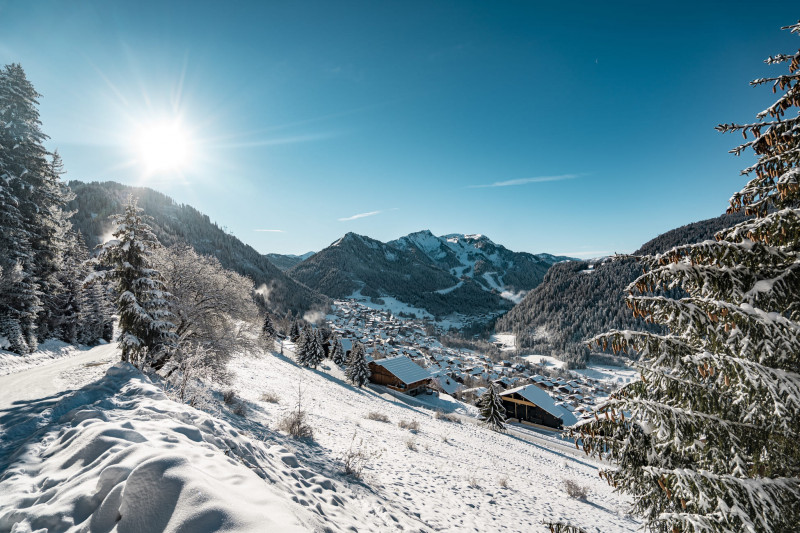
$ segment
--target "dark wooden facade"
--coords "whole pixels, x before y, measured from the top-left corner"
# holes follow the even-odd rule
[[[515,418],[521,421],[526,421],[537,424],[560,429],[563,425],[562,419],[554,416],[515,392],[501,397],[505,409],[507,418]]]
[[[369,381],[376,384],[382,385],[394,390],[408,394],[415,395],[425,390],[430,384],[430,378],[407,384],[388,370],[382,366],[370,360],[369,367],[371,374]]]

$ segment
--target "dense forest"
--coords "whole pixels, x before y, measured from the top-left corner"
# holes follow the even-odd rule
[[[656,332],[659,328],[633,316],[624,301],[626,287],[641,274],[641,266],[637,265],[636,256],[663,252],[677,245],[699,242],[712,238],[716,232],[744,220],[744,215],[736,213],[689,224],[667,232],[646,243],[630,257],[608,258],[595,262],[569,261],[556,264],[546,274],[543,283],[528,293],[521,303],[497,321],[495,330],[512,332],[516,335],[519,348],[545,355],[555,356],[577,367],[584,366],[591,351],[584,344],[585,340],[610,329],[642,329]]]

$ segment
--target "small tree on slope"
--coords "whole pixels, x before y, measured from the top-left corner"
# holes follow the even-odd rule
[[[318,329],[311,333],[311,336],[308,349],[308,366],[315,368],[324,360],[324,351],[322,335],[321,331]]]
[[[495,431],[503,431],[505,428],[506,411],[502,403],[502,401],[493,384],[489,384],[487,391],[479,398],[478,405],[481,416],[486,426]]]
[[[371,374],[366,358],[366,353],[363,345],[358,342],[354,342],[353,346],[350,353],[345,374],[348,380],[355,385],[361,387],[366,384]]]
[[[130,362],[140,368],[152,367],[158,370],[169,357],[175,339],[174,326],[171,320],[173,315],[168,310],[169,293],[165,291],[159,272],[152,268],[150,257],[154,249],[160,245],[133,198],[129,198],[122,214],[114,216],[113,221],[117,228],[113,234],[115,238],[102,246],[99,257],[100,264],[113,269],[106,275],[112,277],[117,295],[117,309],[119,316],[120,337],[119,344],[122,351],[122,360]]]
[[[268,313],[265,317],[264,322],[262,328],[262,334],[267,342],[270,349],[272,348],[275,337],[277,332]]]
[[[752,124],[718,126],[721,132],[742,132],[747,142],[731,151],[738,155],[750,147],[759,159],[742,173],[753,176],[743,189],[731,198],[729,211],[743,211],[757,217],[717,233],[715,241],[677,247],[662,254],[642,258],[647,271],[629,287],[628,305],[635,315],[669,327],[669,333],[661,335],[634,331],[612,331],[591,340],[604,349],[638,354],[642,377],[614,394],[595,420],[573,430],[587,453],[611,459],[618,467],[600,473],[612,486],[633,496],[633,508],[644,518],[647,530],[663,532],[791,532],[800,521],[800,321],[800,118],[785,112],[800,104],[800,51],[792,55],[778,55],[765,60],[769,64],[788,62],[790,74],[753,81],[752,85],[770,84],[786,92]],[[667,298],[663,291],[677,287],[684,290],[685,298]],[[800,35],[800,24],[784,28]]]

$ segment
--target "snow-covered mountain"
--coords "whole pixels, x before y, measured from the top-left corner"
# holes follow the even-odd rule
[[[290,276],[311,288],[334,298],[359,296],[377,299],[388,297],[439,316],[457,313],[472,315],[499,313],[512,307],[529,290],[538,285],[551,265],[567,258],[543,254],[538,255],[510,251],[481,235],[450,234],[438,237],[425,229],[386,243],[361,235],[349,233],[288,271]]]

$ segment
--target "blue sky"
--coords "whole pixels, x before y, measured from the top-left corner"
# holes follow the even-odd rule
[[[712,127],[721,122],[749,121],[772,100],[770,90],[749,88],[748,80],[777,72],[761,62],[770,54],[796,51],[800,40],[778,29],[797,20],[796,2],[571,2],[558,7],[556,2],[303,2],[5,2],[0,0],[0,63],[20,62],[40,94],[42,126],[64,158],[68,179],[107,180],[150,186],[198,209],[261,252],[298,253],[321,249],[350,230],[385,241],[422,228],[444,233],[482,233],[513,250],[586,256],[629,251],[670,228],[723,213],[730,195],[745,182],[738,171],[750,161],[726,153],[740,138],[718,134]],[[162,121],[178,121],[189,145],[186,163],[165,170],[147,171],[135,138]]]

